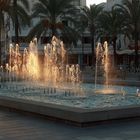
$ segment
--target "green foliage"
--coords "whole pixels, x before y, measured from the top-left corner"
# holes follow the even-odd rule
[[[10,0],[0,0],[0,11],[2,11],[6,10],[10,2]]]
[[[90,5],[92,6],[88,7],[87,6],[83,8],[82,7],[82,12],[81,19],[79,20],[81,20],[83,24],[82,27],[88,28],[91,33],[91,35],[95,33],[97,27],[99,16],[102,12],[103,8],[103,6],[99,5]]]
[[[119,9],[123,15],[123,17],[125,20],[125,27],[127,31],[128,34],[131,34],[131,39],[133,38],[135,42],[135,70],[139,65],[139,61],[138,48],[139,50],[138,46],[138,42],[140,33],[140,0],[133,0],[131,1],[127,0],[123,0],[123,5],[116,5],[117,9],[118,7]]]
[[[94,43],[95,37],[97,28],[98,20],[99,15],[102,13],[103,7],[104,6],[98,5],[92,5],[89,7],[86,6],[81,9],[82,10],[80,18],[80,24],[79,28],[80,26],[79,31],[81,32],[87,29],[89,30],[91,36],[91,40],[92,54],[92,65],[94,65],[94,60],[95,62],[94,57],[95,57],[94,50],[94,46],[95,48]]]
[[[125,27],[126,29],[129,33],[130,34],[135,38],[134,36],[135,36],[136,31],[140,32],[140,28],[139,30],[140,26],[140,1],[138,0],[133,0],[131,1],[127,0],[123,0],[123,5],[119,5],[117,4],[116,6],[120,11],[122,14],[122,16],[125,20]]]
[[[125,25],[124,16],[123,18],[122,14],[119,9],[118,9],[114,7],[112,7],[111,11],[104,11],[100,16],[98,19],[98,36],[100,37],[104,36],[105,37],[109,37],[110,39],[111,42],[113,38],[116,37],[121,34],[125,34]]]
[[[49,34],[51,36],[55,35],[58,36],[62,36],[62,38],[68,38],[66,39],[67,43],[74,42],[76,42],[78,35],[75,34],[75,37],[73,37],[73,34],[75,31],[74,25],[76,24],[76,18],[75,20],[76,14],[77,7],[76,9],[76,7],[72,5],[73,0],[37,0],[39,1],[34,4],[32,17],[35,18],[40,18],[40,20],[31,30],[28,35],[29,39],[34,38],[32,37],[36,36],[39,38],[43,35]],[[68,26],[70,25],[65,24],[65,20],[66,22],[69,21],[73,26],[74,27]]]
[[[28,0],[13,0],[16,1],[17,5],[14,5],[14,1],[12,4],[9,4],[9,8],[8,8],[7,12],[11,19],[13,24],[14,28],[16,28],[18,27],[15,27],[15,23],[18,22],[15,20],[18,20],[19,27],[18,31],[19,30],[23,27],[28,25],[29,27],[30,23],[30,19],[29,10],[29,5]]]

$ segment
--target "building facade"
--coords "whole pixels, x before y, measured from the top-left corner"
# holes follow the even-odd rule
[[[92,55],[90,33],[88,31],[84,31],[82,34],[82,38],[77,42],[77,46],[72,46],[70,50],[69,52],[68,50],[68,63],[72,64],[76,64],[77,63],[81,65],[88,65],[88,66],[92,64],[91,59],[92,61]],[[26,39],[24,39],[28,34],[31,29],[40,19],[39,18],[35,18],[32,20],[32,24],[30,28],[28,27],[23,27],[25,28],[21,30],[20,37],[19,36],[20,42],[19,40],[20,44],[22,50],[23,49],[28,46],[28,43],[23,41]],[[129,44],[132,44],[133,41],[128,41],[130,40],[124,41],[124,36],[122,35],[118,36],[117,45],[120,45],[122,50],[128,49]],[[111,10],[112,6],[115,4],[122,4],[122,0],[107,0],[106,4],[105,2],[104,5],[104,10],[108,10],[107,11]],[[86,0],[75,0],[73,3],[74,5],[79,6],[86,6]],[[9,33],[9,35],[11,42],[14,40],[14,32],[12,26],[11,27]],[[36,1],[32,0],[29,0],[30,6],[30,13],[32,13],[32,8],[35,2],[37,2],[37,0]],[[40,39],[39,44],[40,47],[43,51],[43,48],[45,44],[45,42],[42,42]],[[124,60],[127,61],[129,60]],[[46,36],[47,38],[47,35]],[[96,45],[96,42],[95,43]]]

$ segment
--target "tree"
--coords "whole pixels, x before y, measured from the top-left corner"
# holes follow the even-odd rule
[[[68,25],[68,22],[70,22],[74,25],[76,22],[75,18],[76,10],[77,8],[73,5],[72,4],[73,0],[38,0],[38,2],[36,2],[33,8],[33,13],[32,17],[35,18],[40,18],[39,22],[32,28],[28,35],[30,39],[34,37],[35,35],[38,39],[39,38],[42,36],[46,36],[44,35],[49,34],[50,36],[51,37],[55,35],[56,36],[62,37],[67,43],[76,42],[77,36],[78,35],[74,28]],[[74,34],[76,35],[73,35]]]
[[[140,0],[123,0],[123,5],[116,5],[116,7],[120,8],[120,9],[123,14],[123,16],[126,22],[126,27],[129,32],[134,39],[135,43],[135,70],[139,65],[139,57],[138,52],[139,48],[138,47],[138,43],[140,31]]]
[[[15,29],[15,43],[19,43],[19,38],[18,40],[19,32],[22,26],[26,26],[28,24],[29,26],[30,19],[28,14],[29,10],[29,7],[28,0],[12,0],[14,1],[10,0],[0,0],[0,18],[1,16],[0,21],[0,39],[1,37],[1,33],[2,35],[1,31],[6,29],[4,29],[5,27],[5,23],[4,19],[5,13],[9,16],[12,21],[13,25]],[[1,50],[2,44],[0,40],[0,42],[0,58],[1,56]],[[1,61],[0,63],[1,65]]]
[[[1,11],[7,9],[7,7],[9,4],[10,0],[0,0],[0,9]]]
[[[83,27],[83,26],[89,30],[91,38],[92,56],[92,64],[93,66],[95,61],[93,60],[95,59],[94,48],[95,47],[94,44],[95,37],[97,26],[97,24],[98,18],[101,13],[103,9],[103,6],[99,5],[90,5],[90,7],[87,7],[87,6],[83,8],[82,7],[82,11],[81,20],[85,22],[83,23],[86,25],[82,25],[82,29]]]
[[[13,0],[13,3],[11,4],[9,4],[9,10],[8,8],[7,12],[11,19],[15,30],[15,43],[19,43],[19,33],[22,27],[25,26],[30,25],[30,17],[28,13],[29,13],[29,8],[30,10],[28,0]]]
[[[2,52],[1,53],[2,45],[2,39],[1,41],[2,37],[2,31],[4,28],[4,12],[6,11],[9,4],[10,0],[0,0],[0,66],[2,64],[1,60],[1,56]]]
[[[117,58],[116,47],[116,43],[118,36],[118,35],[122,34],[126,34],[125,24],[124,19],[122,15],[122,14],[118,8],[112,7],[111,11],[104,11],[100,16],[98,22],[99,20],[98,25],[98,36],[101,37],[105,37],[105,39],[108,39],[103,41],[109,41],[109,43],[113,43],[112,46],[113,44],[114,59],[114,63],[116,66],[117,62]]]

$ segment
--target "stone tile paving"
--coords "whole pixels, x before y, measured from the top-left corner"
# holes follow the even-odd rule
[[[95,125],[91,127],[84,128],[80,128],[75,126],[68,125],[63,123],[53,121],[49,121],[46,119],[44,119],[37,117],[30,116],[4,110],[0,110],[0,140],[140,140],[140,120],[134,120],[115,122],[103,124]]]

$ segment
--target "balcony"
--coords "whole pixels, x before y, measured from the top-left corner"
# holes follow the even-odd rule
[[[84,45],[83,49],[82,46],[79,46],[75,48],[71,48],[68,52],[70,54],[91,54],[92,50],[90,46],[91,45]]]

